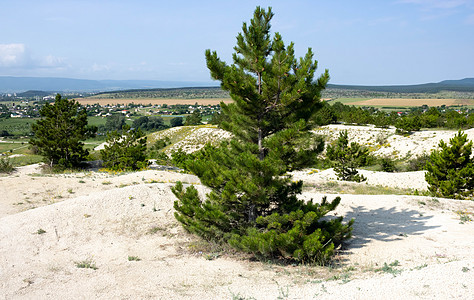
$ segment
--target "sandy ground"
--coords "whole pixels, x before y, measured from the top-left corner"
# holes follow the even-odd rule
[[[343,194],[341,204],[333,214],[355,219],[353,238],[336,254],[334,267],[302,266],[285,266],[255,261],[230,254],[217,252],[191,235],[187,234],[173,217],[173,203],[176,199],[169,189],[178,180],[195,184],[202,195],[206,192],[195,176],[173,172],[151,170],[124,174],[89,172],[77,174],[43,175],[37,165],[19,168],[18,172],[0,177],[0,299],[240,299],[419,299],[472,299],[474,292],[474,222],[461,222],[461,215],[473,218],[474,202],[407,195],[355,195]],[[394,188],[426,188],[423,172],[389,173],[362,171],[368,180],[360,185],[368,186],[379,185]],[[324,182],[339,184],[331,170],[322,171],[304,170],[294,174],[294,179],[302,179],[312,185]],[[301,197],[318,201],[325,195],[331,199],[337,196],[310,188]],[[97,268],[77,268],[82,263],[87,263]]]

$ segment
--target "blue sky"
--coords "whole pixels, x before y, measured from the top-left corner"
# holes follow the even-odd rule
[[[0,4],[0,76],[62,77],[88,79],[129,79],[211,82],[204,58],[205,49],[216,50],[221,58],[230,63],[236,35],[241,31],[242,23],[250,19],[256,6],[272,7],[275,15],[272,21],[272,31],[281,33],[286,43],[294,41],[297,56],[303,56],[308,47],[312,48],[319,63],[318,74],[325,68],[329,69],[332,83],[369,85],[426,83],[474,76],[474,0],[398,0],[358,1],[348,0],[238,1],[230,0],[214,1],[90,0],[71,1],[67,0],[3,0]]]

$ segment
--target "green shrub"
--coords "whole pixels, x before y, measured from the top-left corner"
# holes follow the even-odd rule
[[[195,154],[191,153],[186,153],[181,147],[177,150],[172,152],[171,155],[171,163],[175,166],[179,168],[183,169],[187,171],[192,171],[187,168],[187,163],[188,161],[192,161],[194,158]],[[205,148],[210,146],[211,145],[206,145]]]
[[[102,151],[100,151],[104,166],[112,170],[138,170],[147,167],[149,163],[146,158],[146,141],[147,139],[140,128],[132,130],[127,124],[123,128],[123,135],[117,131],[109,132],[107,135],[107,143]]]
[[[396,170],[395,162],[391,159],[386,157],[384,157],[380,159],[380,164],[383,172],[395,172]]]
[[[170,139],[169,137],[164,137],[166,138],[156,140],[152,147],[153,150],[157,150],[157,151],[161,150],[167,146],[171,144]]]
[[[426,153],[424,153],[419,156],[413,158],[408,161],[406,167],[406,171],[418,171],[425,170],[426,168],[427,162],[429,161],[430,157],[431,156]]]
[[[6,158],[0,158],[0,173],[11,173],[14,169],[14,168],[9,158],[8,157]]]

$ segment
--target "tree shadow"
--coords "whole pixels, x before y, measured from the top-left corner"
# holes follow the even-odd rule
[[[352,210],[346,213],[344,220],[355,219],[352,233],[353,237],[345,243],[345,251],[366,246],[370,241],[374,240],[386,242],[400,240],[410,235],[421,235],[423,232],[441,226],[429,226],[425,224],[433,216],[425,216],[420,212],[415,210],[405,209],[400,211],[393,207],[388,209],[384,208],[380,208],[373,210],[369,210],[361,205],[357,207],[352,207]]]

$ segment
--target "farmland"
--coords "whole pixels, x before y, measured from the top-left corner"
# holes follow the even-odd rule
[[[415,98],[334,98],[327,101],[330,103],[340,102],[347,105],[363,106],[367,106],[380,108],[385,107],[419,107],[424,105],[437,107],[445,105],[446,106],[465,106],[474,107],[474,99],[459,99],[451,98],[445,99]],[[199,105],[219,105],[221,101],[227,104],[232,102],[232,98],[195,98],[191,99],[161,98],[77,98],[76,101],[83,105],[89,105],[98,104],[102,106],[107,105],[126,105],[130,104],[151,105],[164,105],[162,104],[175,105],[179,104],[186,105],[195,105],[196,103]]]
[[[354,99],[355,101],[351,101],[350,105],[364,106],[379,107],[417,107],[425,105],[432,106],[462,106],[474,106],[474,99],[414,99],[396,98],[392,99],[382,98],[375,98],[373,99],[366,99],[364,100]],[[350,103],[346,100],[346,104]],[[339,100],[335,100],[336,102]]]

